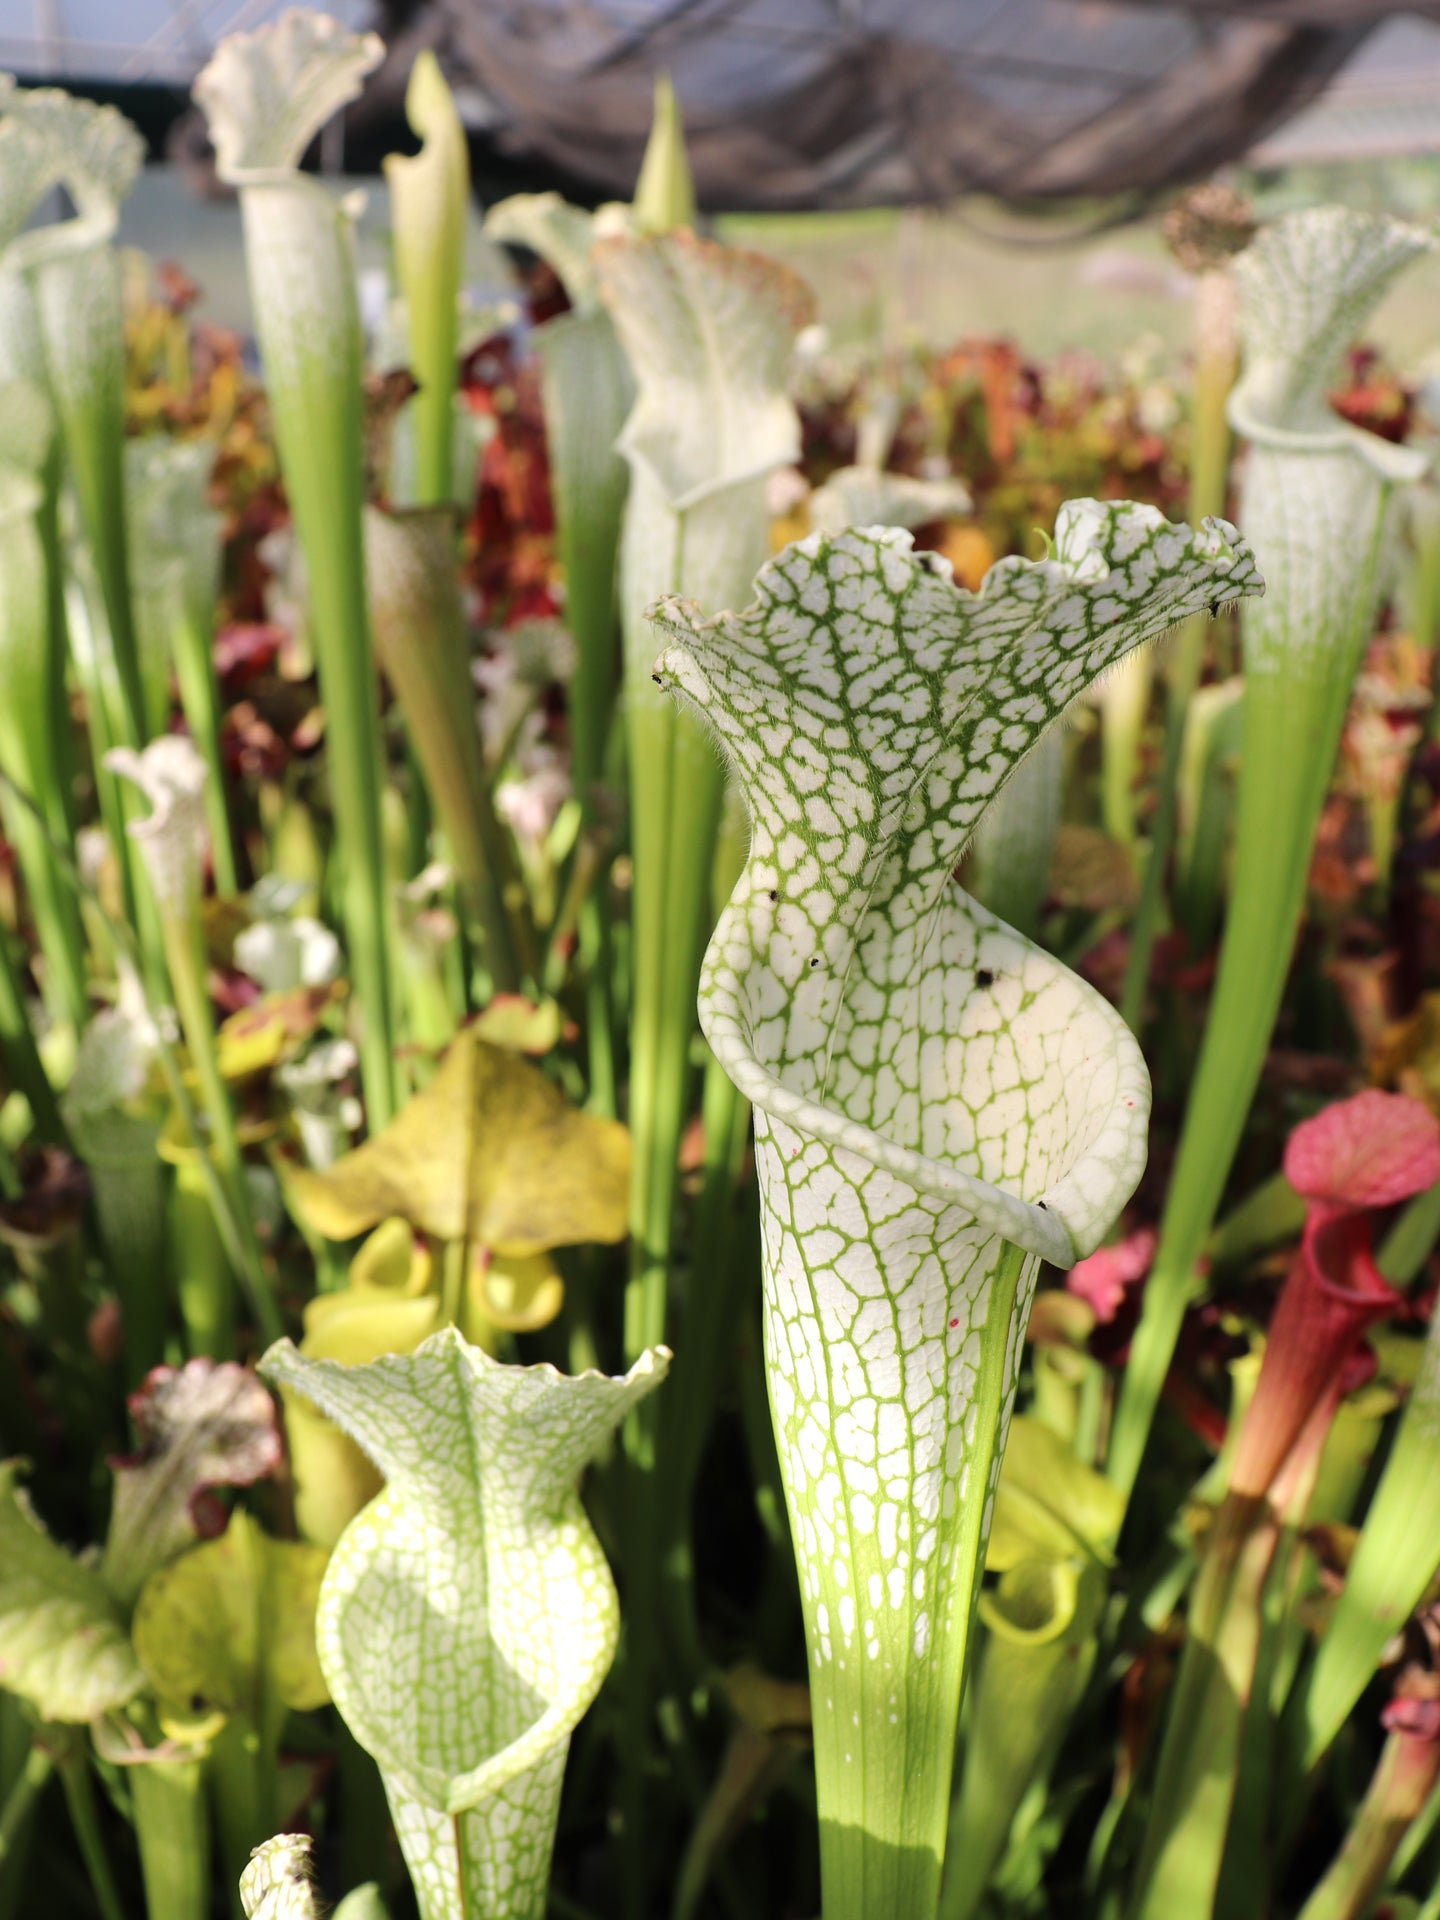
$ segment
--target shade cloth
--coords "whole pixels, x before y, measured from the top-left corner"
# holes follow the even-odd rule
[[[1393,7],[1370,0],[1190,0],[1183,5],[1134,0],[435,0],[452,71],[477,85],[492,121],[485,136],[505,153],[540,160],[617,197],[631,192],[645,138],[655,73],[668,70],[680,95],[701,206],[751,210],[941,202],[975,189],[1018,199],[1159,190],[1209,175],[1309,101]],[[1440,15],[1440,3],[1403,10]]]

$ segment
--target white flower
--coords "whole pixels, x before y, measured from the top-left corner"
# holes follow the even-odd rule
[[[259,920],[235,937],[233,952],[236,964],[267,993],[287,992],[298,987],[321,986],[339,977],[344,963],[339,941],[331,930],[309,916]]]
[[[190,740],[181,735],[165,735],[149,743],[140,754],[128,748],[113,748],[103,756],[106,768],[138,786],[152,806],[149,818],[130,820],[126,830],[142,853],[162,917],[184,915],[198,902],[207,841],[203,794],[208,772],[204,761]]]
[[[362,1120],[362,1110],[356,1097],[340,1092],[340,1084],[358,1068],[358,1054],[349,1039],[334,1037],[316,1042],[303,1057],[279,1066],[275,1078],[289,1098],[309,1166],[321,1172],[330,1166],[351,1145],[351,1136]]]
[[[543,840],[549,832],[570,792],[570,781],[567,771],[557,762],[551,762],[524,779],[506,783],[496,792],[496,810],[519,838],[536,842]]]

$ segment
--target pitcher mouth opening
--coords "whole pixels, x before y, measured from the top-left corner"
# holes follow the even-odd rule
[[[778,1124],[854,1156],[905,1181],[922,1193],[955,1202],[1003,1237],[1058,1266],[1068,1267],[1098,1244],[1109,1224],[1108,1197],[1124,1182],[1138,1179],[1146,1153],[1150,1092],[1143,1056],[1128,1029],[1104,1002],[1114,1081],[1106,1099],[1087,1115],[1073,1154],[1060,1174],[1028,1199],[1004,1181],[987,1179],[902,1142],[846,1114],[833,1100],[820,1100],[786,1085],[782,1075],[758,1057],[742,1019],[716,1005],[722,997],[738,1003],[740,981],[733,973],[722,977],[731,993],[701,996],[701,1027],[720,1064],[756,1109]]]

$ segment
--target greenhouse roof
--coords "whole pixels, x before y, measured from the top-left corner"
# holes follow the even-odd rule
[[[419,0],[330,0],[329,9],[354,26],[378,24],[392,42],[391,56],[347,125],[360,139],[352,157],[367,166],[377,127],[393,134],[413,46],[435,44],[457,84],[462,112],[493,160],[592,199],[630,191],[648,127],[654,76],[668,71],[679,92],[702,207],[767,210],[944,202],[973,189],[1012,198],[1161,191],[1248,156],[1267,164],[1440,151],[1440,1],[1403,18],[1386,0],[892,0]],[[157,150],[191,80],[220,38],[277,17],[287,0],[0,0],[0,69],[102,91],[139,117]]]
[[[1322,161],[1377,159],[1440,151],[1440,24],[1403,16],[1386,23],[1362,47],[1318,99],[1260,142],[1248,157],[1257,164],[1273,166]]]
[[[0,0],[0,66],[31,80],[80,80],[111,85],[167,85],[187,88],[217,42],[231,32],[248,30],[280,15],[293,0]],[[366,0],[326,0],[324,10],[354,25],[368,24],[374,9]]]

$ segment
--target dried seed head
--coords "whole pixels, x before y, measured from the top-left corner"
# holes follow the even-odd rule
[[[1196,275],[1221,264],[1230,256],[1247,246],[1258,228],[1249,200],[1229,187],[1209,181],[1187,191],[1171,206],[1162,223],[1164,237],[1180,267]]]

